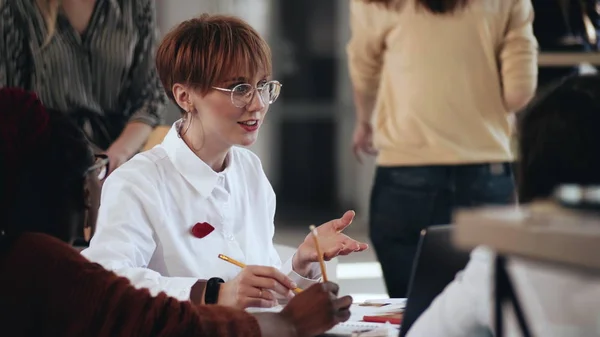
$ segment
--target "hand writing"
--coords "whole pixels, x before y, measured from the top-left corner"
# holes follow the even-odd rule
[[[337,296],[339,288],[335,283],[328,282],[313,285],[292,299],[280,314],[290,321],[291,321],[295,328],[298,337],[309,336],[313,336],[324,332],[328,330],[338,323],[347,321],[350,317],[350,313],[349,309],[352,303],[352,297],[346,296],[338,299]]]
[[[274,294],[278,294],[289,299],[295,296],[290,289],[297,287],[294,282],[275,268],[263,266],[247,266],[232,280],[222,284],[219,293],[218,304],[243,309],[250,307],[271,307],[278,304]]]

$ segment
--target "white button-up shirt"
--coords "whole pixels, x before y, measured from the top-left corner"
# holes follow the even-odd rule
[[[162,291],[181,300],[189,299],[191,286],[199,279],[219,277],[227,281],[232,279],[242,270],[238,267],[219,259],[217,254],[223,254],[249,265],[264,265],[278,268],[304,289],[319,280],[305,279],[293,271],[291,258],[282,265],[272,241],[274,232],[275,194],[262,168],[259,158],[249,150],[233,146],[226,157],[227,167],[223,172],[217,173],[195,155],[177,134],[175,123],[160,146],[139,154],[113,172],[104,183],[96,233],[90,243],[90,247],[82,252],[85,257],[122,276],[128,277],[135,286],[149,288],[152,294]],[[195,237],[191,231],[194,224],[206,222],[214,227],[213,231],[203,238]],[[310,272],[313,278],[321,277],[317,267]]]

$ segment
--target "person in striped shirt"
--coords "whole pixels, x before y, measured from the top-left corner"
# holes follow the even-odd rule
[[[95,145],[106,151],[110,159],[110,171],[114,170],[140,150],[153,128],[160,123],[166,99],[154,66],[154,51],[157,41],[155,0],[91,0],[87,1],[65,0],[26,0],[18,1],[0,0],[0,87],[18,87],[36,92],[47,107],[66,113],[82,127]]]

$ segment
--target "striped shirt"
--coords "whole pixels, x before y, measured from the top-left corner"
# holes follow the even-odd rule
[[[66,16],[59,12],[55,33],[48,45],[42,47],[47,35],[45,19],[34,0],[0,0],[0,86],[13,86],[35,91],[46,106],[61,111],[87,110],[102,116],[123,119],[123,124],[129,121],[138,121],[154,126],[160,123],[166,98],[155,69],[154,56],[158,35],[154,0],[97,0],[87,29],[84,34],[79,34],[70,24]]]

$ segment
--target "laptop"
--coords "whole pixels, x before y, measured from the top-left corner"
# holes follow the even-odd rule
[[[412,325],[417,319],[429,306],[433,301],[455,277],[458,272],[464,269],[470,259],[470,251],[463,251],[454,247],[452,240],[452,225],[443,225],[441,226],[432,226],[422,230],[409,285],[407,301],[399,336],[404,337]]]

